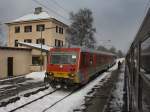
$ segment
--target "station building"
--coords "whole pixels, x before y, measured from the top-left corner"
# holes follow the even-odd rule
[[[47,12],[43,11],[41,7],[35,8],[34,13],[28,14],[14,20],[7,23],[6,24],[8,27],[8,47],[0,47],[0,55],[1,53],[0,60],[0,78],[5,78],[5,77],[22,75],[28,73],[35,71],[39,71],[47,69],[46,68],[48,51],[53,47],[60,47],[66,45],[66,30],[68,26],[62,22],[56,19],[51,17]]]

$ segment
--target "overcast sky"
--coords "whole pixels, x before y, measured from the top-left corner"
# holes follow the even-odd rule
[[[94,19],[94,27],[96,27],[97,32],[95,36],[96,40],[97,40],[97,44],[102,44],[108,47],[112,45],[121,50],[126,51],[134,38],[146,13],[146,9],[149,7],[148,0],[35,0],[38,1],[46,6],[44,9],[46,11],[53,17],[55,17],[68,24],[69,24],[69,12],[74,11],[72,12],[76,12],[81,8],[88,8],[92,10]],[[15,19],[26,14],[31,13],[33,12],[35,7],[40,6],[32,0],[0,0],[0,22],[4,23]],[[0,25],[3,29],[3,34],[1,34],[1,39],[2,37],[5,41],[7,37],[6,33],[7,27],[3,24],[1,25]],[[106,40],[112,40],[109,44]]]

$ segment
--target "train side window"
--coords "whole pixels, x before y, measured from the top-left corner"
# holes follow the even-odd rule
[[[93,64],[93,55],[90,55],[90,62],[89,60],[90,64]]]
[[[138,71],[138,46],[135,46],[134,50],[133,51],[133,61],[132,65],[133,67],[133,85],[135,85],[136,81],[135,83],[136,79],[136,78]]]
[[[148,38],[144,41],[141,43],[141,47],[140,58],[140,73],[142,77],[141,80],[142,80],[141,82],[141,86],[140,90],[141,94],[142,94],[140,99],[142,100],[141,103],[143,112],[149,112],[150,100],[149,94],[150,88],[149,83],[150,85],[150,37]]]
[[[81,59],[82,57],[81,61],[81,65],[86,65],[86,53],[82,52],[81,55]]]
[[[140,72],[142,72],[146,74],[150,74],[150,38],[146,39],[143,43],[142,41],[141,46],[140,61],[141,63],[140,66]]]

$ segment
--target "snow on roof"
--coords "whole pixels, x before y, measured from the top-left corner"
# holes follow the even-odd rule
[[[46,12],[42,12],[38,14],[35,14],[33,13],[25,15],[19,18],[12,21],[10,22],[17,22],[24,21],[35,20],[46,19],[50,19],[51,18],[49,14]]]
[[[21,44],[26,46],[33,47],[39,49],[41,49],[41,44],[28,43],[24,42],[18,42],[16,43]],[[54,48],[46,45],[42,45],[42,50],[44,50],[48,51],[52,48]]]

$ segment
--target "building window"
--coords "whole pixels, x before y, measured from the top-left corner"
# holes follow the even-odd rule
[[[59,33],[62,34],[63,34],[63,28],[61,27],[59,27]]]
[[[59,33],[61,34],[62,29],[63,28],[59,27]]]
[[[60,27],[56,26],[56,33],[64,34],[63,33],[63,27]]]
[[[63,41],[61,41],[61,46],[63,46]]]
[[[44,58],[40,56],[32,56],[32,65],[36,66],[43,65],[43,62]]]
[[[24,32],[32,32],[32,26],[24,26]]]
[[[58,31],[58,26],[56,26],[56,34]]]
[[[55,46],[57,46],[57,39],[55,39]]]
[[[15,28],[15,33],[20,33],[20,28],[21,27],[17,26]]]
[[[44,31],[45,29],[45,25],[43,24],[39,24],[41,25],[37,25],[36,28],[37,31]]]
[[[28,43],[32,43],[32,40],[30,39],[25,39],[24,42]]]
[[[63,45],[63,41],[55,39],[55,46],[58,47],[62,47]]]
[[[45,39],[37,39],[36,42],[36,44],[41,44],[41,42],[44,46],[45,42]]]
[[[63,35],[63,29],[62,27],[62,32],[61,32]]]
[[[15,47],[18,47],[18,42],[17,44],[18,40],[15,40]]]

